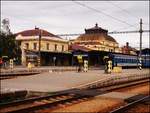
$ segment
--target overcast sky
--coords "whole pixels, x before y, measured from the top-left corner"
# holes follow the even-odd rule
[[[96,22],[101,27],[111,32],[112,31],[140,30],[139,29],[139,21],[141,17],[143,20],[143,29],[149,29],[149,2],[147,1],[76,1],[78,2],[70,1],[19,1],[21,2],[15,1],[2,1],[1,4],[1,19],[8,18],[8,20],[9,18],[11,31],[14,33],[19,32],[25,30],[32,29],[36,26],[40,28],[44,29],[54,34],[79,33],[84,33],[84,29],[87,28],[94,27]],[[135,47],[139,47],[139,34],[114,34],[116,35],[112,35],[117,41],[120,45],[121,46],[128,42],[131,46]],[[149,47],[149,33],[143,33],[143,47]]]

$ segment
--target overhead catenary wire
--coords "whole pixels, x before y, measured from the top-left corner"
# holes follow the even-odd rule
[[[132,14],[127,10],[122,8],[116,4],[109,0],[106,2],[114,6],[115,7],[116,7],[122,11],[123,12],[124,12],[132,17],[136,18],[138,21],[139,19],[140,18]],[[119,29],[119,30],[125,30],[131,27],[124,27]],[[138,26],[138,23],[136,23],[135,26]],[[116,30],[113,31],[118,31],[118,29]]]
[[[140,18],[132,14],[128,11],[127,10],[122,8],[116,4],[115,4],[109,0],[108,0],[107,4],[108,3],[114,6],[115,7],[119,8],[122,12],[124,12],[132,17],[136,18],[138,21],[139,19]]]
[[[135,33],[139,33],[139,31],[137,30],[133,31],[116,31],[108,32],[108,34],[122,34]],[[71,34],[57,34],[57,36],[78,36],[84,34],[82,33],[75,33]],[[149,33],[150,31],[150,30],[143,30],[143,33]]]
[[[125,26],[127,27],[123,27],[113,30],[114,32],[117,31],[122,30],[126,30],[130,28],[131,28],[131,26],[129,27]],[[138,23],[134,25],[135,27],[138,26]]]
[[[127,22],[112,16],[106,13],[104,13],[104,12],[99,10],[86,5],[82,3],[78,2],[74,0],[72,0],[73,2],[83,7],[85,7],[96,12],[100,14],[102,14],[108,17],[121,23],[123,23],[129,26],[134,27],[135,27],[135,26],[128,23]]]

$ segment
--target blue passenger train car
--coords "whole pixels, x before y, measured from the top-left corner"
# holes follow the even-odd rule
[[[139,62],[138,57],[137,55],[131,55],[125,54],[113,53],[109,53],[108,57],[109,55],[109,57],[112,61],[112,65],[115,66],[130,67],[137,67]]]
[[[142,55],[142,66],[145,67],[150,67],[150,55]]]
[[[142,66],[145,67],[150,67],[150,48],[146,48],[142,50]]]
[[[138,67],[139,65],[139,59],[138,55],[130,55],[126,54],[114,53],[109,53],[108,55],[109,57],[112,61],[113,68],[115,66],[130,67]],[[145,68],[150,67],[150,54],[142,54],[142,67],[147,67]]]

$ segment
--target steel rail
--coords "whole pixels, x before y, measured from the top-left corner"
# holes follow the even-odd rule
[[[118,77],[110,78],[112,77],[102,80],[104,81],[100,80],[94,82],[79,86],[79,87],[76,88],[81,89],[89,89],[96,88],[100,88],[108,86],[116,85],[126,83],[137,81],[139,80],[146,79],[150,80],[150,76],[148,74],[142,75],[144,76],[138,75],[140,76],[135,75],[122,77]]]
[[[145,83],[149,82],[149,79],[145,79],[143,80],[130,82],[125,84],[126,83],[118,84],[111,86],[101,87],[100,90],[103,91],[109,91],[116,90],[122,88],[126,88],[127,87],[136,85]],[[93,88],[96,89],[98,88]]]
[[[146,96],[144,97],[139,99],[124,106],[121,106],[121,107],[110,112],[111,113],[123,113],[127,110],[129,109],[135,105],[146,99],[150,98],[150,96]]]
[[[21,71],[13,72],[15,71],[9,72],[1,72],[0,75],[0,80],[13,78],[16,77],[23,76],[27,76],[32,75],[39,74],[41,73],[37,71],[33,71],[27,70],[25,71]]]
[[[86,98],[88,96],[76,96],[68,99],[56,101],[51,103],[47,103],[34,106],[29,107],[27,108],[19,109],[12,111],[5,112],[8,113],[28,113],[32,112],[36,110],[40,110],[46,108],[50,108],[55,107],[59,104],[65,104],[67,102],[71,102],[75,100]]]
[[[33,103],[35,101],[41,101],[43,98],[43,100],[53,98],[55,99],[57,97],[65,95],[65,96],[73,94],[73,96],[74,97],[63,100],[58,101],[55,103],[56,102],[51,103],[46,103],[42,105],[34,106],[32,106],[28,108],[24,108],[12,111],[9,113],[13,112],[17,112],[16,111],[21,113],[21,112],[23,113],[24,111],[33,110],[40,109],[52,106],[54,106],[57,104],[62,102],[60,101],[65,102],[77,99],[78,98],[82,98],[87,97],[89,98],[94,96],[83,95],[77,94],[75,93],[76,89],[73,90],[72,88],[73,91],[69,93],[70,92],[64,92],[66,91],[59,93],[49,96],[38,97],[29,99],[21,100],[14,102],[7,103],[3,104],[0,104],[0,109],[2,108],[11,107],[19,105],[23,104],[22,105],[30,103]],[[130,85],[127,81],[123,83],[120,85],[115,85],[111,87],[106,87],[100,88],[99,92],[104,92],[100,94],[107,93],[109,91],[116,89],[122,88],[138,84],[148,82],[149,78],[148,78],[144,80],[137,79],[139,80],[137,81],[130,82]],[[89,88],[91,89],[85,89],[87,90],[91,90],[94,88]],[[82,89],[80,89],[79,92],[82,92]],[[73,92],[74,90],[74,94]],[[54,105],[52,104],[54,103]]]
[[[67,93],[60,93],[56,94],[50,95],[49,96],[35,97],[22,100],[18,100],[13,102],[4,103],[0,104],[0,109],[4,107],[14,106],[18,105],[23,104],[31,103],[35,101],[39,101],[43,99],[46,99],[55,98],[59,96],[64,96],[65,95],[66,96],[70,94]]]

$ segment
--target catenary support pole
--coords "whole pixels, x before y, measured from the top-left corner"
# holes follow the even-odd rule
[[[39,46],[38,50],[39,48],[38,53],[38,65],[40,68],[41,64],[41,40],[42,32],[39,28]]]
[[[139,59],[139,69],[142,69],[142,32],[143,34],[142,25],[142,19],[140,19],[140,31],[139,29],[140,37],[140,46]]]

